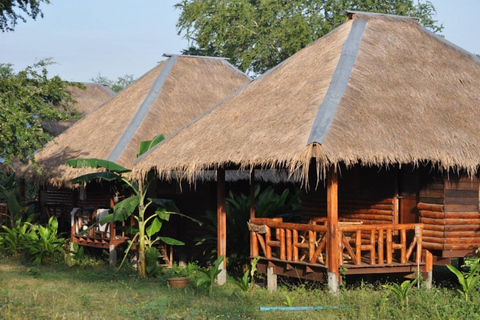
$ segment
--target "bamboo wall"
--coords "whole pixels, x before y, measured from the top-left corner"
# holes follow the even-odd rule
[[[479,201],[479,183],[478,179],[472,179],[464,177],[455,179],[438,179],[434,182],[421,190],[418,207],[420,215],[420,222],[424,224],[424,232],[423,236],[424,248],[431,250],[452,251],[476,250],[480,245],[480,224]]]

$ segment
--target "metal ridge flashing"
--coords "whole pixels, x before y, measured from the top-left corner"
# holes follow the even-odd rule
[[[209,114],[223,104],[227,100],[235,96],[241,92],[253,82],[250,82],[245,84],[229,96],[226,97],[207,110],[190,121],[170,134],[163,140],[159,143],[141,155],[141,156],[134,159],[134,164],[136,163],[141,159],[145,157],[154,150],[176,136],[185,129],[189,127],[197,122],[205,116]]]
[[[201,58],[207,59],[222,60],[228,60],[231,58],[220,57],[206,56],[192,55],[176,54],[164,53],[163,56],[166,57],[172,57],[176,56],[179,57],[184,57]]]
[[[110,161],[115,162],[119,157],[133,137],[135,133],[146,116],[152,105],[160,93],[177,59],[177,56],[171,56],[155,80],[149,92],[137,111],[107,159]]]
[[[383,16],[401,19],[417,20],[418,21],[419,19],[415,17],[396,15],[384,13],[372,12],[357,11],[349,10],[343,10],[340,14],[348,17],[351,18],[350,15],[357,14],[355,15],[375,16]]]
[[[354,19],[350,32],[343,46],[339,61],[333,74],[329,87],[321,104],[320,105],[308,139],[307,145],[316,142],[322,144],[329,129],[348,84],[349,79],[356,59],[367,22],[361,19]]]

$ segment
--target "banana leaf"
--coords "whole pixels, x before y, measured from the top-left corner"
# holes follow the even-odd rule
[[[90,158],[88,159],[74,159],[67,161],[67,165],[74,168],[103,168],[112,172],[123,173],[130,172],[131,170],[123,167],[111,161],[94,158]]]
[[[154,139],[140,142],[140,149],[138,155],[137,153],[137,157],[139,157],[148,151],[156,145],[165,139],[165,136],[162,134],[158,135],[154,138]]]
[[[106,171],[108,172],[103,172],[91,173],[80,176],[70,180],[72,184],[82,184],[90,182],[95,180],[114,181],[119,179],[120,177],[119,175],[112,172]]]

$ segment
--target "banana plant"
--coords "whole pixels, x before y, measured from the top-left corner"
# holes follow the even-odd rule
[[[157,241],[162,241],[167,244],[172,245],[183,245],[183,242],[167,237],[158,237],[154,239],[153,236],[161,229],[163,221],[168,221],[171,214],[181,215],[172,200],[151,198],[147,198],[147,192],[150,185],[154,178],[153,174],[148,174],[144,180],[135,181],[126,176],[131,170],[123,167],[111,161],[92,158],[88,159],[74,159],[67,162],[68,165],[75,168],[100,168],[106,171],[86,174],[70,180],[75,184],[85,184],[94,180],[102,180],[111,182],[115,181],[124,183],[133,191],[133,195],[116,204],[112,213],[102,218],[98,223],[103,224],[113,222],[124,221],[132,217],[137,221],[138,228],[134,229],[135,231],[123,258],[122,265],[130,249],[134,246],[138,244],[138,275],[141,277],[147,277],[146,260],[145,252]],[[160,135],[149,141],[142,141],[140,148],[139,156],[147,151],[164,139],[164,135]],[[146,216],[146,211],[153,203],[157,206],[154,214],[150,216]]]
[[[479,266],[478,264],[474,264],[471,268],[469,272],[464,274],[452,265],[447,265],[448,269],[457,276],[459,282],[462,287],[462,290],[458,289],[458,292],[463,295],[466,301],[470,301],[470,293],[474,288],[480,279],[480,275],[476,273]]]

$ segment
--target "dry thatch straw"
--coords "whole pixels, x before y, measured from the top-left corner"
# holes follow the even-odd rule
[[[77,102],[73,107],[80,115],[84,116],[86,115],[114,96],[116,93],[104,85],[93,83],[82,83],[85,87],[85,89],[73,86],[69,87],[68,90],[76,101]],[[46,122],[42,123],[44,128],[55,135],[59,135],[77,121],[61,121],[59,122]]]
[[[173,135],[135,162],[133,175],[139,179],[152,169],[162,178],[180,177],[192,181],[207,169],[235,166],[241,168],[284,168],[290,172],[301,172],[306,181],[306,170],[312,158],[316,161],[318,171],[324,171],[327,166],[340,164],[384,165],[431,162],[442,168],[465,169],[471,174],[477,171],[480,159],[480,63],[474,56],[425,30],[414,19],[376,14],[350,13],[350,19],[340,27],[299,52],[268,73],[249,84],[244,90],[230,97],[201,117]],[[312,133],[323,130],[323,137],[317,140]],[[353,41],[358,40],[357,51],[351,49]],[[345,83],[344,91],[338,90],[342,78]],[[338,82],[338,72],[343,72]]]
[[[82,170],[69,168],[65,164],[68,160],[78,158],[95,158],[111,160],[130,169],[138,152],[140,142],[151,139],[159,134],[168,135],[251,80],[222,59],[205,57],[179,56],[173,55],[140,78],[113,98],[68,129],[51,142],[41,151],[37,153],[35,158],[42,171],[38,173],[33,167],[17,168],[17,176],[31,178],[57,186],[68,185],[69,180],[81,174],[92,171],[88,169]]]

